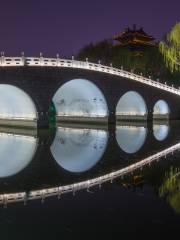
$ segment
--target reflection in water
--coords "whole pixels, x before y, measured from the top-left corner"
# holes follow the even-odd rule
[[[155,124],[153,126],[153,130],[154,136],[158,141],[162,141],[166,139],[168,135],[169,131],[169,126],[165,125],[161,125]]]
[[[59,165],[66,170],[70,172],[77,173],[84,172],[89,170],[100,160],[102,156],[105,151],[108,139],[108,134],[105,130],[85,129],[78,129],[64,128],[58,127],[55,138],[51,147],[51,152],[54,158]]]
[[[168,171],[165,175],[164,181],[159,191],[160,197],[165,197],[167,201],[177,213],[180,213],[180,169],[178,168],[171,167],[169,173]]]
[[[37,147],[37,140],[35,137],[19,135],[16,135],[4,133],[0,133],[0,178],[9,177],[18,173],[22,170],[29,164],[33,157],[36,151]]]
[[[176,173],[180,172],[179,151],[172,155],[176,150],[180,150],[180,136],[179,123],[175,123],[174,127],[170,125],[171,133],[171,137],[159,145],[153,136],[152,125],[148,124],[149,128],[149,134],[147,135],[146,123],[142,122],[130,122],[120,121],[121,125],[117,126],[115,139],[115,133],[113,128],[110,129],[110,134],[103,129],[107,126],[100,126],[93,125],[94,129],[90,128],[87,124],[82,130],[82,125],[74,124],[72,125],[68,124],[59,125],[59,128],[48,130],[39,130],[34,133],[20,129],[17,130],[0,128],[0,132],[6,132],[0,135],[0,142],[1,146],[0,153],[0,177],[10,176],[16,173],[25,167],[31,159],[36,148],[37,141],[32,137],[25,137],[24,135],[34,136],[38,134],[39,143],[39,148],[38,153],[30,166],[25,169],[22,174],[16,175],[12,178],[0,179],[1,188],[0,191],[0,204],[6,205],[11,202],[25,201],[41,198],[42,202],[48,197],[73,192],[88,188],[108,182],[114,184],[122,184],[133,188],[146,186],[151,186],[156,190],[152,193],[159,194],[157,190],[161,189],[160,194],[166,197],[168,196],[168,200],[175,209],[180,209],[179,205],[179,197],[177,189],[179,189],[179,177]],[[166,174],[167,178],[164,177],[164,172],[169,172],[170,166],[175,166],[179,168],[172,175],[175,181],[169,180],[170,174]],[[146,140],[146,136],[148,137],[146,144],[142,151],[137,152],[143,145]],[[126,157],[117,145],[117,141],[122,149],[127,152]],[[108,151],[105,148],[109,142]],[[167,125],[164,120],[161,124]],[[87,173],[93,166],[95,166],[92,170]],[[131,124],[130,128],[126,124]],[[144,195],[146,192],[142,189]],[[159,120],[156,124],[160,124]],[[109,191],[109,187],[105,188]],[[56,129],[56,134],[53,133]],[[7,132],[11,133],[8,136]],[[152,188],[147,187],[152,191]],[[52,137],[54,140],[52,144]],[[130,155],[129,153],[136,153]]]
[[[117,126],[116,129],[116,137],[118,144],[123,151],[129,154],[132,154],[137,152],[143,145],[146,139],[147,134],[147,130],[145,127],[133,126]]]

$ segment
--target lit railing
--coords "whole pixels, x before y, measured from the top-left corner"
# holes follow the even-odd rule
[[[74,68],[90,70],[94,71],[107,73],[113,75],[119,76],[133,80],[156,88],[178,95],[180,95],[180,90],[171,86],[155,81],[151,80],[150,78],[146,78],[140,75],[134,74],[134,73],[111,67],[102,65],[100,64],[91,63],[87,61],[85,62],[81,61],[71,60],[56,58],[33,57],[7,57],[1,56],[0,59],[0,67],[24,66],[29,66],[56,67]]]
[[[0,197],[0,203],[5,205],[3,206],[5,206],[9,203],[23,201],[25,203],[29,200],[41,199],[42,202],[47,197],[57,196],[59,197],[63,194],[71,192],[75,193],[77,191],[85,189],[89,189],[91,187],[102,184],[109,181],[111,182],[115,179],[119,177],[122,177],[128,174],[133,172],[138,169],[142,169],[145,166],[150,164],[154,161],[156,161],[165,156],[175,151],[180,149],[180,143],[177,144],[172,146],[158,153],[144,159],[127,167],[124,168],[96,178],[77,183],[57,187],[38,190],[28,192],[28,193],[24,192],[8,194],[1,194]]]

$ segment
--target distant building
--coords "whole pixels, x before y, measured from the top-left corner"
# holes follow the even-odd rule
[[[119,42],[118,46],[125,47],[127,47],[133,50],[134,49],[142,49],[143,47],[152,46],[156,46],[155,42],[155,38],[149,35],[144,31],[142,27],[138,29],[136,28],[136,24],[135,26],[134,24],[133,29],[127,28],[121,33],[118,33],[120,34],[114,36],[113,39],[114,40]]]

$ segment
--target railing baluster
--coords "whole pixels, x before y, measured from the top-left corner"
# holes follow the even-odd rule
[[[5,57],[3,52],[1,52],[1,56],[0,67],[2,67],[7,66],[5,67],[17,66],[21,67],[25,65],[26,64],[29,66],[39,66],[62,67],[77,68],[90,70],[95,71],[104,72],[110,74],[127,78],[149,85],[153,87],[161,89],[165,91],[170,92],[177,95],[180,95],[180,89],[177,89],[171,86],[168,86],[166,83],[164,84],[151,80],[153,79],[143,77],[142,75],[137,75],[133,73],[122,70],[124,69],[119,69],[107,66],[103,66],[99,60],[98,64],[91,63],[88,61],[83,62],[81,61],[74,60],[74,57],[72,60],[64,59],[60,59],[58,54],[56,58],[43,58],[42,53],[39,58],[33,57],[25,57],[24,54],[20,58],[16,57]]]

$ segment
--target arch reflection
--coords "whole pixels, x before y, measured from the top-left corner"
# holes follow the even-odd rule
[[[8,133],[0,133],[0,178],[3,178],[12,176],[20,172],[21,171],[30,163],[33,158],[37,148],[37,138],[36,138],[32,136],[19,135]]]
[[[76,173],[80,173],[85,172],[89,170],[99,162],[106,149],[108,138],[108,134],[105,130],[87,129],[75,129],[58,127],[56,133],[55,138],[50,148],[52,154],[56,162],[64,169],[70,172]]]
[[[116,139],[120,148],[125,152],[129,154],[132,154],[138,152],[143,145],[146,139],[147,133],[147,128],[146,128],[143,126],[124,126],[118,125],[116,128]]]
[[[154,138],[155,136],[156,140],[161,141],[165,140],[167,137],[169,133],[169,127],[170,126],[161,124],[157,125],[159,124],[155,124],[154,123],[153,128]]]

